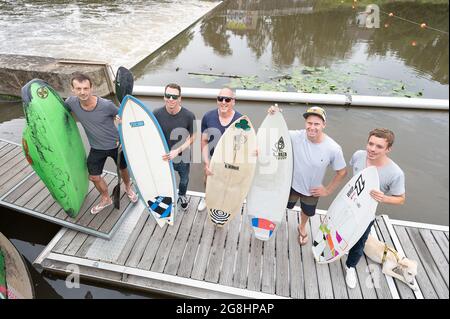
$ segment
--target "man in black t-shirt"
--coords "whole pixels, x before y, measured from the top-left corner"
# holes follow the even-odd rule
[[[170,83],[165,88],[164,98],[165,106],[154,111],[154,114],[162,129],[170,150],[168,154],[163,155],[163,160],[172,160],[173,164],[174,170],[178,172],[180,179],[178,194],[178,201],[183,209],[187,209],[188,203],[186,195],[189,179],[191,157],[190,146],[194,141],[195,137],[195,116],[192,112],[181,106],[181,90],[180,86],[174,83]]]

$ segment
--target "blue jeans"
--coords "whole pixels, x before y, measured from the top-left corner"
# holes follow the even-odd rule
[[[369,225],[365,232],[356,244],[350,249],[346,263],[346,265],[349,269],[351,267],[355,268],[358,263],[364,252],[364,247],[370,233],[372,225],[375,224],[373,220]]]
[[[189,163],[185,163],[181,161],[181,162],[177,163],[173,163],[174,170],[177,171],[180,177],[180,182],[179,184],[178,195],[181,196],[187,195],[186,194],[189,181],[190,164]]]

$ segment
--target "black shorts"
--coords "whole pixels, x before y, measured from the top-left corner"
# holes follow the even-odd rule
[[[299,198],[300,200],[300,204],[302,212],[306,215],[310,217],[314,216],[315,214],[316,208],[318,203],[319,197],[309,196],[304,195],[300,193],[299,193],[292,188],[291,189],[287,207],[288,209],[292,209],[295,205]]]
[[[89,175],[96,176],[101,175],[103,172],[104,165],[108,157],[111,157],[116,164],[117,162],[118,148],[107,150],[99,150],[91,148],[87,160],[87,164]],[[123,152],[121,152],[120,165],[120,169],[127,169],[127,164],[124,157]]]

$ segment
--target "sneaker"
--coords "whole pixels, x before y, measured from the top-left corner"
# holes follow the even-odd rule
[[[202,198],[199,203],[198,207],[198,211],[202,211],[205,210],[206,207],[206,203],[204,198]]]
[[[357,279],[356,272],[355,268],[351,267],[350,268],[346,267],[346,283],[349,288],[353,289],[356,287],[357,283]]]
[[[188,200],[186,196],[187,195],[179,195],[178,199],[178,203],[180,203],[181,207],[184,209],[186,209],[188,205]]]

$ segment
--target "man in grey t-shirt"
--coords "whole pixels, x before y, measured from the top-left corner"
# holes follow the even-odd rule
[[[305,119],[305,130],[290,131],[293,152],[294,166],[292,185],[287,208],[292,209],[300,198],[301,214],[301,221],[298,228],[299,234],[298,240],[300,245],[305,245],[308,241],[308,235],[306,231],[306,227],[309,217],[314,217],[319,198],[332,194],[337,187],[342,181],[346,175],[346,163],[340,146],[330,137],[323,132],[326,125],[326,114],[324,109],[316,106],[310,108],[302,115]],[[325,174],[329,165],[336,172],[330,183],[326,186],[322,185]],[[276,112],[279,108],[275,105],[268,109],[270,113]]]
[[[89,178],[94,184],[101,196],[100,202],[91,209],[91,214],[96,214],[113,203],[108,191],[108,187],[102,176],[103,168],[106,161],[107,157],[111,157],[117,163],[119,139],[118,132],[114,122],[118,113],[118,109],[111,101],[92,95],[93,91],[92,80],[87,76],[77,72],[71,79],[72,91],[75,96],[69,97],[64,104],[67,109],[73,114],[75,114],[85,131],[91,148],[87,160],[87,165],[89,174]],[[125,189],[128,196],[133,203],[137,201],[137,196],[131,186],[131,182],[127,168],[126,162],[122,153],[120,164],[120,173],[125,185]]]
[[[371,190],[370,194],[377,202],[398,205],[402,205],[405,201],[405,179],[404,174],[400,167],[392,160],[388,156],[394,142],[394,133],[388,129],[378,128],[370,132],[365,150],[356,151],[349,162],[353,169],[353,175],[357,174],[366,167],[371,166],[377,167],[380,183],[380,190]],[[357,283],[356,270],[356,266],[363,254],[364,247],[374,221],[372,221],[367,228],[365,232],[356,244],[350,249],[346,263],[346,283],[351,288],[355,288]]]

